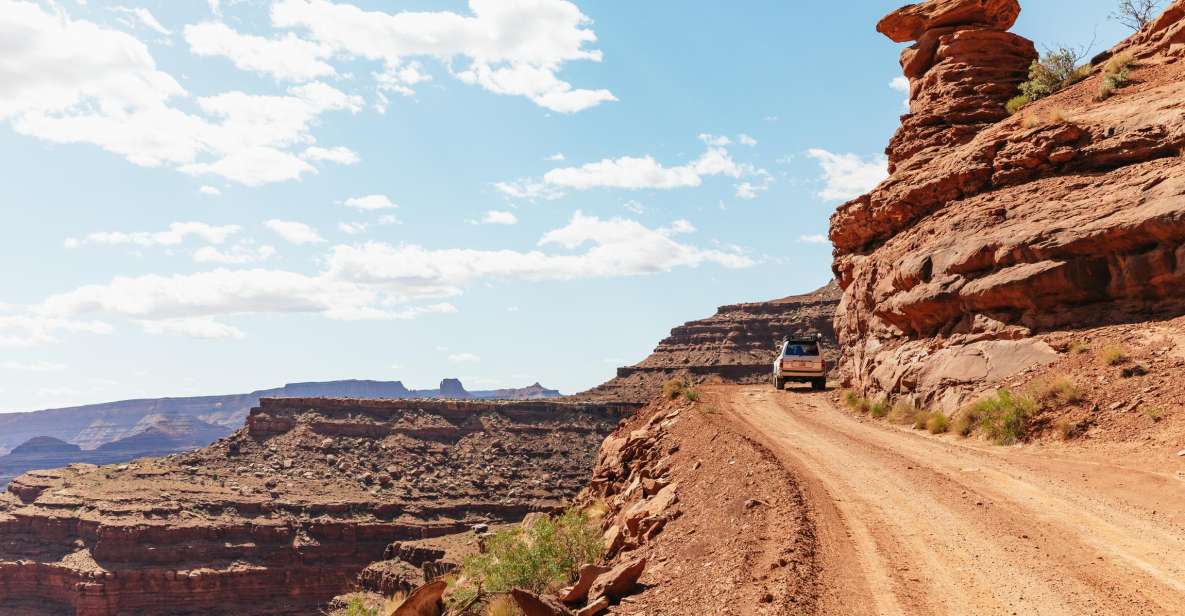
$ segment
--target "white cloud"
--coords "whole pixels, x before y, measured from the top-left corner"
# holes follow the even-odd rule
[[[545,158],[545,160],[550,161],[564,161],[566,156],[562,153],[556,153]]]
[[[27,347],[56,342],[58,332],[75,333],[109,334],[113,329],[109,324],[98,321],[85,321],[27,312],[20,314],[0,314],[0,347]]]
[[[361,210],[377,210],[398,208],[398,205],[392,202],[386,195],[378,194],[373,194],[364,196],[347,198],[344,202],[344,206]]]
[[[727,136],[719,136],[706,133],[702,133],[698,135],[699,139],[710,146],[719,147],[729,146],[732,142]]]
[[[317,0],[281,0],[272,4],[271,17],[276,28],[302,28],[312,40],[331,49],[335,54],[381,61],[387,69],[380,75],[398,77],[379,81],[380,89],[410,93],[413,81],[398,73],[411,57],[428,57],[443,60],[457,78],[496,93],[527,97],[538,105],[557,112],[576,112],[616,98],[607,90],[575,89],[556,75],[564,63],[571,61],[601,61],[601,52],[584,47],[596,41],[596,35],[588,26],[589,20],[574,3],[563,0],[526,0],[518,3],[499,0],[469,0],[471,15],[442,11],[408,11],[392,13],[363,10],[351,4]],[[463,65],[459,70],[453,70],[454,63]]]
[[[485,224],[513,225],[517,223],[517,218],[512,212],[491,210],[487,211],[481,222]]]
[[[204,185],[199,188],[199,193],[212,196],[219,196],[223,193],[216,187],[207,185]]]
[[[888,161],[882,154],[866,159],[854,154],[837,154],[821,149],[808,149],[808,155],[818,160],[823,172],[824,188],[817,194],[827,201],[852,199],[869,191],[888,176]]]
[[[325,148],[317,146],[310,146],[304,150],[302,157],[308,160],[332,162],[345,165],[352,165],[358,163],[360,159],[357,153],[343,146],[338,146],[331,148]]]
[[[821,234],[815,234],[811,235],[799,235],[799,241],[805,243],[815,243],[819,244],[828,243],[828,239],[825,235]]]
[[[192,175],[214,174],[250,186],[294,179],[316,170],[289,150],[314,143],[310,128],[322,113],[342,110],[358,112],[364,100],[318,82],[291,88],[285,96],[261,96],[232,91],[194,99],[172,76],[158,69],[146,45],[131,35],[84,20],[71,19],[57,4],[50,11],[35,3],[0,0],[0,39],[7,42],[0,67],[0,121],[8,121],[16,133],[60,144],[92,144],[141,166],[172,166]],[[175,103],[191,104],[197,111],[182,111]]]
[[[198,318],[183,318],[160,320],[147,320],[139,322],[145,332],[152,334],[173,334],[202,339],[241,339],[245,337],[245,333],[236,327],[221,323],[211,318],[200,317]]]
[[[368,229],[369,225],[368,223],[360,222],[342,222],[337,225],[338,230],[349,235],[354,235],[362,233]]]
[[[470,353],[459,353],[455,354],[450,354],[448,357],[449,361],[453,363],[477,363],[481,361],[481,359],[478,355]]]
[[[192,53],[201,56],[219,56],[227,58],[240,70],[266,74],[283,81],[305,82],[320,78],[337,76],[336,69],[325,60],[331,53],[327,46],[304,40],[291,33],[275,38],[270,38],[240,33],[220,22],[207,22],[188,25],[184,28],[184,35]]]
[[[285,240],[296,245],[315,243],[320,243],[325,241],[318,233],[317,231],[310,226],[301,222],[273,219],[265,222],[266,227],[282,237]]]
[[[255,247],[239,244],[227,250],[221,250],[212,246],[203,247],[194,252],[193,257],[194,261],[200,263],[233,264],[242,264],[253,263],[267,260],[276,254],[276,250],[273,246],[265,245]]]
[[[134,17],[144,26],[162,35],[168,36],[173,33],[163,26],[148,9],[140,7],[131,8],[122,6],[111,7],[112,11],[128,14]]]
[[[527,178],[511,182],[498,182],[494,186],[505,195],[513,199],[550,200],[564,196],[564,189],[584,190],[598,188],[633,189],[674,189],[700,186],[706,176],[723,176],[738,178],[749,176],[761,176],[766,183],[773,180],[765,170],[734,161],[726,146],[732,142],[727,138],[702,133],[698,138],[708,145],[707,150],[696,159],[686,164],[668,167],[651,156],[609,158],[575,167],[560,167],[546,172],[541,180]]]
[[[0,364],[0,368],[7,370],[33,372],[57,372],[65,370],[67,366],[64,364],[45,361],[20,362],[18,361],[5,361]]]
[[[515,181],[497,182],[493,185],[498,191],[513,199],[525,200],[534,202],[542,200],[547,201],[554,200],[564,197],[564,192],[541,181],[525,179]]]
[[[402,223],[397,217],[393,215],[387,214],[379,217],[378,222],[379,225],[397,225]]]
[[[908,96],[910,92],[910,82],[905,76],[897,76],[889,82],[888,86],[892,89],[900,92],[906,94],[906,98],[903,101],[903,106],[907,111],[909,108],[909,100]]]
[[[709,264],[745,269],[755,262],[738,249],[704,249],[681,240],[695,229],[688,221],[678,220],[665,227],[649,228],[636,221],[619,218],[603,219],[576,212],[566,225],[545,233],[532,250],[430,249],[410,244],[393,245],[380,242],[334,246],[322,260],[323,270],[314,275],[271,269],[218,269],[190,274],[119,276],[106,283],[85,285],[47,298],[18,316],[0,315],[0,342],[32,344],[52,341],[57,331],[111,331],[107,324],[74,320],[83,315],[99,313],[130,318],[146,328],[190,335],[227,334],[230,330],[211,320],[225,315],[305,313],[341,320],[388,320],[457,312],[451,303],[419,303],[459,295],[469,286],[494,280],[562,280],[643,275]]]
[[[240,232],[242,227],[235,225],[215,226],[199,222],[178,222],[170,224],[168,230],[155,232],[94,232],[81,239],[68,238],[65,243],[67,247],[74,248],[84,244],[117,245],[134,245],[144,247],[167,246],[177,246],[192,237],[197,238],[209,243],[218,244],[223,243],[229,237]]]
[[[749,147],[755,146],[758,144],[757,140],[748,134],[743,133],[739,135],[738,140],[742,145],[751,146]]]

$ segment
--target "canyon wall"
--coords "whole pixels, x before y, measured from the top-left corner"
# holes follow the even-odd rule
[[[45,613],[102,616],[121,614],[314,614],[332,597],[351,589],[365,566],[382,559],[391,541],[423,539],[463,531],[478,523],[516,521],[531,511],[553,511],[585,485],[599,443],[634,406],[546,401],[494,402],[287,398],[262,400],[247,418],[246,427],[204,449],[117,465],[75,464],[59,470],[29,472],[15,479],[0,498],[0,604],[32,614]]]
[[[869,193],[839,207],[830,221],[835,273],[843,292],[835,323],[843,351],[838,370],[844,382],[868,395],[904,396],[949,410],[1008,377],[1055,361],[1059,352],[1049,344],[1049,334],[1095,325],[1163,319],[1185,313],[1185,61],[1185,2],[1177,0],[1154,23],[1098,57],[1087,79],[1009,115],[1004,107],[1037,54],[1032,42],[1007,32],[1021,10],[1016,0],[934,0],[898,10],[882,20],[877,29],[897,42],[915,41],[900,57],[910,84],[910,109],[888,147],[891,176]],[[1130,81],[1107,98],[1100,96],[1102,62],[1119,52],[1132,54]]]
[[[840,295],[840,288],[832,282],[810,293],[775,300],[722,306],[711,317],[686,323],[671,330],[670,336],[661,341],[651,355],[636,365],[618,368],[616,378],[588,391],[578,394],[578,398],[646,402],[655,395],[666,380],[681,376],[695,382],[709,381],[752,383],[768,381],[780,340],[787,336],[821,336],[824,342],[824,351],[831,362],[838,356],[835,334],[832,323]]]

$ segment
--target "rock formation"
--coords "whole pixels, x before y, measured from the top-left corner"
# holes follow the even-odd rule
[[[584,485],[599,443],[631,406],[540,401],[492,402],[283,398],[262,400],[248,417],[246,427],[204,449],[120,465],[72,465],[64,469],[30,472],[15,479],[0,498],[0,602],[10,606],[25,601],[52,611],[90,616],[122,614],[311,614],[332,597],[352,588],[363,567],[382,559],[392,541],[415,540],[465,531],[474,523],[518,520],[531,511],[552,511]]]
[[[825,341],[824,348],[829,360],[835,361],[837,348],[832,322],[840,293],[838,286],[833,282],[813,292],[770,301],[721,306],[710,318],[688,322],[671,330],[671,335],[660,342],[652,354],[634,366],[619,368],[615,378],[576,397],[592,399],[616,399],[640,402],[648,401],[670,377],[685,377],[693,381],[714,380],[739,383],[763,382],[769,379],[772,362],[778,352],[777,343],[787,335],[806,336],[821,335]]]
[[[843,352],[839,370],[845,382],[869,395],[907,396],[948,409],[1010,375],[1053,361],[1057,355],[1043,337],[1051,332],[1093,325],[1164,318],[1185,312],[1185,137],[1185,20],[1185,2],[1176,1],[1161,18],[1095,61],[1100,63],[1117,50],[1132,54],[1131,82],[1103,101],[1097,96],[1102,78],[1099,68],[1087,79],[1008,116],[1003,107],[1036,54],[1031,43],[1004,31],[1020,11],[1016,0],[933,0],[891,13],[877,28],[895,40],[917,40],[902,54],[902,65],[911,82],[911,108],[888,148],[892,175],[869,193],[841,206],[831,218],[830,236],[835,248],[834,271],[844,294],[835,320]]]
[[[47,436],[78,445],[82,450],[91,450],[103,445],[138,434],[152,427],[157,427],[180,441],[192,441],[188,448],[204,446],[242,426],[249,409],[257,405],[261,397],[343,397],[369,399],[422,398],[453,398],[518,400],[559,397],[559,391],[544,388],[538,382],[527,387],[469,392],[457,379],[445,379],[437,389],[409,390],[400,382],[353,380],[293,383],[281,387],[244,394],[130,400],[32,412],[0,414],[0,454],[32,438]],[[138,455],[154,455],[159,451],[143,451]]]

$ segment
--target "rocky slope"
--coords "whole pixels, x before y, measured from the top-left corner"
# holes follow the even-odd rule
[[[340,381],[292,383],[279,388],[266,389],[244,394],[130,400],[23,413],[0,413],[0,451],[6,452],[32,438],[48,436],[79,445],[83,449],[89,449],[137,434],[158,421],[161,416],[171,417],[174,423],[195,420],[197,429],[188,438],[194,439],[194,446],[203,446],[230,431],[241,427],[248,411],[264,397],[343,397],[373,399],[416,398],[506,399],[514,400],[559,397],[559,391],[547,389],[536,383],[528,387],[468,392],[458,379],[444,379],[438,389],[409,390],[399,381],[344,380]],[[213,435],[207,424],[223,428]]]
[[[843,381],[867,394],[909,397],[948,409],[1007,379],[1060,360],[1049,336],[1083,327],[1156,321],[1185,313],[1185,62],[1185,2],[1178,0],[1156,21],[1096,60],[1090,77],[1009,117],[1002,105],[1014,94],[1036,52],[1031,42],[1007,32],[1021,9],[1015,0],[933,0],[891,13],[877,27],[896,42],[916,41],[902,53],[901,63],[911,85],[910,110],[888,148],[891,175],[874,190],[840,207],[831,219],[830,236],[835,248],[834,270],[843,292],[835,323],[843,351],[839,366]],[[1120,51],[1132,54],[1131,81],[1103,101],[1099,95],[1103,60]]]
[[[671,335],[660,342],[652,354],[638,364],[618,369],[616,378],[577,396],[589,399],[617,399],[638,402],[648,401],[661,387],[662,383],[674,377],[685,377],[695,382],[714,381],[741,383],[763,382],[768,380],[778,341],[788,335],[807,336],[822,335],[825,342],[824,348],[829,360],[835,361],[837,346],[832,322],[840,294],[838,286],[833,282],[813,292],[770,301],[722,306],[709,318],[688,322],[671,330]]]
[[[312,614],[333,596],[351,589],[360,570],[381,559],[391,541],[423,539],[463,531],[473,524],[517,520],[529,512],[553,510],[584,486],[598,445],[631,406],[540,401],[491,402],[283,398],[262,400],[248,417],[246,427],[204,449],[120,465],[75,464],[60,470],[30,472],[14,480],[0,499],[0,605],[19,606],[23,613],[59,613],[93,616],[121,614]]]

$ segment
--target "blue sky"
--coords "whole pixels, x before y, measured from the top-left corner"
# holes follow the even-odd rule
[[[0,158],[4,163],[0,257],[6,265],[0,300],[0,410],[22,410],[133,397],[239,392],[293,381],[349,378],[398,379],[422,389],[455,375],[473,389],[541,383],[573,393],[611,377],[615,367],[642,359],[673,325],[711,314],[719,304],[775,298],[816,288],[830,279],[830,245],[820,241],[833,208],[883,175],[881,152],[903,113],[903,93],[891,87],[900,47],[874,32],[874,23],[899,3],[749,2],[673,2],[258,0],[105,2],[0,0],[0,40],[12,46],[0,61]],[[1027,1],[1015,31],[1040,43],[1109,46],[1125,33],[1106,17],[1114,1]]]

